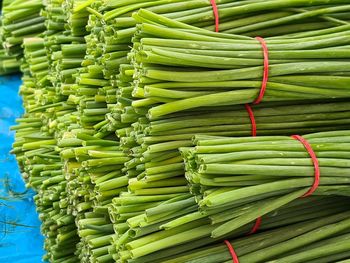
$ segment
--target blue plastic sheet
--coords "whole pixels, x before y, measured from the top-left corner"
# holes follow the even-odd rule
[[[9,76],[7,77],[0,77],[0,171],[0,263],[39,263],[44,253],[43,248],[43,238],[40,232],[40,223],[35,208],[33,200],[33,191],[26,190],[22,179],[14,156],[10,154],[11,146],[14,140],[14,133],[9,131],[9,127],[15,124],[15,119],[19,117],[23,112],[21,99],[18,94],[18,89],[21,83],[19,76]]]

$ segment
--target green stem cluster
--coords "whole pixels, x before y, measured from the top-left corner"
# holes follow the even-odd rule
[[[312,160],[302,143],[290,137],[276,136],[272,137],[266,136],[242,138],[216,137],[197,136],[195,140],[196,148],[185,148],[181,150],[186,162],[186,177],[191,185],[192,192],[196,196],[200,209],[204,211],[214,211],[219,214],[245,207],[244,213],[232,218],[222,225],[213,230],[212,237],[218,237],[223,236],[255,219],[284,205],[302,196],[313,184],[315,173]],[[336,131],[311,134],[303,136],[310,144],[314,150],[319,161],[321,177],[319,186],[314,195],[349,195],[349,179],[347,175],[349,170],[349,163],[347,157],[349,132],[345,131]]]
[[[342,213],[336,213],[328,217],[309,220],[301,223],[293,224],[283,227],[253,235],[231,240],[229,240],[236,253],[240,262],[246,263],[250,262],[254,263],[265,262],[273,263],[296,262],[337,262],[349,258],[349,225],[348,212]],[[171,258],[162,262],[170,263],[183,262],[227,263],[232,262],[232,257],[228,251],[228,247],[221,241],[220,243],[182,254],[180,256]]]

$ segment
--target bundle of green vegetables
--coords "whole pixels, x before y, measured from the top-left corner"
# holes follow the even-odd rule
[[[200,107],[205,107],[252,103],[258,98],[262,84],[263,74],[266,68],[263,64],[262,44],[256,39],[248,37],[206,32],[206,31],[189,27],[185,29],[177,29],[178,22],[161,17],[145,10],[141,10],[136,17],[140,21],[145,23],[139,25],[134,40],[134,48],[131,54],[135,69],[134,77],[137,81],[135,85],[134,91],[139,97],[144,98],[141,102],[134,102],[133,107],[137,108],[152,105],[148,112],[148,118],[155,119],[168,114]],[[332,29],[321,35],[317,31],[311,36],[274,37],[265,39],[269,50],[269,76],[265,95],[261,101],[283,101],[307,99],[338,98],[348,98],[350,94],[347,88],[349,79],[349,65],[347,59],[350,30],[339,31]],[[175,27],[169,28],[154,24],[161,20],[163,24]]]
[[[6,75],[18,72],[21,62],[14,56],[7,55],[5,49],[3,48],[3,44],[1,38],[0,41],[0,75]],[[1,24],[0,25],[1,28]]]
[[[25,54],[25,63],[22,69],[24,73],[30,72],[31,79],[27,81],[25,74],[24,79],[25,87],[20,89],[23,95],[27,118],[29,122],[36,116],[38,122],[34,125],[38,130],[37,134],[32,132],[27,135],[31,143],[32,154],[43,154],[40,158],[35,156],[33,163],[39,166],[34,170],[28,165],[28,180],[35,182],[36,189],[40,190],[35,198],[41,213],[40,217],[43,221],[43,232],[46,237],[45,248],[49,253],[44,257],[52,262],[78,262],[76,245],[79,241],[75,220],[75,216],[70,213],[68,201],[69,197],[68,186],[64,170],[64,164],[61,160],[60,155],[61,148],[58,142],[70,123],[69,115],[76,109],[75,105],[70,105],[67,101],[67,97],[59,93],[60,83],[55,74],[58,70],[62,69],[64,62],[60,53],[62,44],[85,39],[78,37],[70,36],[64,28],[73,20],[69,12],[72,2],[54,1],[48,1],[42,14],[46,19],[45,24],[47,28],[44,34],[44,39],[32,41],[32,38],[25,38],[25,46],[28,50]],[[17,158],[26,149],[15,147]],[[17,135],[22,137],[23,124],[15,128],[20,130]],[[48,151],[46,143],[41,137],[46,139],[53,152]],[[49,166],[52,158],[57,166]],[[28,127],[34,124],[28,123]],[[67,64],[70,64],[69,58]]]
[[[301,142],[290,137],[280,136],[268,136],[241,138],[195,136],[195,148],[183,148],[182,153],[185,159],[186,167],[186,177],[191,186],[191,191],[196,197],[200,210],[211,215],[216,214],[218,218],[227,211],[230,215],[226,219],[224,224],[216,228],[212,232],[213,237],[223,236],[263,215],[304,195],[313,184],[315,173],[311,158]],[[313,148],[319,162],[321,177],[319,185],[314,193],[316,195],[349,195],[349,163],[347,158],[349,131],[335,131],[310,134],[303,136]],[[232,212],[244,208],[242,215]]]
[[[256,263],[260,262],[279,263],[300,262],[309,263],[347,262],[350,256],[349,227],[349,212],[342,212],[326,217],[322,217],[278,228],[268,231],[236,239],[230,240],[229,246],[222,242],[217,244],[188,252],[176,257],[170,257],[166,260],[156,261],[151,262],[162,262],[167,263],[186,262],[197,263],[201,262],[210,263],[228,263],[233,261],[233,255],[231,255],[229,248],[233,249],[240,263]]]
[[[186,251],[192,250],[209,244],[216,243],[224,238],[212,238],[210,235],[212,230],[221,225],[228,213],[222,214],[221,218],[215,216],[211,217],[197,212],[189,213],[188,212],[192,210],[196,210],[193,197],[187,197],[183,196],[182,200],[178,197],[163,203],[156,207],[146,209],[146,214],[126,220],[131,227],[128,231],[120,229],[118,233],[122,236],[117,243],[118,262],[163,262],[169,258],[173,258]],[[274,228],[318,218],[330,216],[338,212],[347,211],[346,203],[348,202],[348,197],[310,197],[310,199],[299,199],[282,208],[269,213],[261,218],[261,223],[258,229],[259,232],[270,230]],[[225,236],[225,238],[230,238],[252,234],[253,224],[248,224]],[[122,217],[124,213],[133,211],[137,213],[137,206],[133,205],[127,205],[120,208]],[[210,219],[215,220],[215,224],[211,226]],[[187,214],[181,217],[178,215]]]
[[[3,47],[5,48],[7,55],[18,55],[22,54],[22,47],[23,39],[27,37],[37,36],[45,30],[44,17],[40,17],[40,13],[43,7],[43,1],[39,0],[32,0],[28,1],[24,0],[15,0],[3,7],[2,14],[2,21],[1,34],[3,42]]]
[[[118,151],[118,142],[112,140],[102,141],[99,134],[94,137],[90,119],[94,118],[94,107],[99,104],[94,102],[94,96],[90,97],[94,92],[95,88],[88,83],[84,83],[84,80],[89,80],[89,74],[82,73],[82,67],[86,50],[85,37],[88,33],[86,28],[89,18],[85,1],[66,1],[51,3],[61,12],[48,12],[49,21],[59,23],[61,30],[52,35],[47,34],[48,50],[49,57],[52,62],[49,77],[55,90],[61,97],[63,102],[70,106],[69,111],[51,122],[57,140],[57,144],[61,151],[60,155],[64,163],[67,195],[65,202],[67,206],[67,213],[75,218],[75,222],[77,226],[77,232],[80,238],[76,253],[81,262],[111,262],[111,256],[109,249],[109,235],[114,232],[108,216],[107,210],[104,206],[108,199],[110,194],[109,190],[114,190],[113,186],[107,186],[106,190],[102,190],[98,193],[94,192],[94,183],[98,185],[119,174],[112,171],[119,168],[118,163],[128,160],[122,152],[114,153],[110,151]],[[48,28],[54,25],[53,23],[48,23]]]
[[[86,193],[86,175],[91,172],[96,177],[103,172],[119,168],[110,164],[110,159],[104,157],[108,167],[99,168],[101,171],[93,171],[93,160],[85,162],[92,166],[80,168],[76,166],[75,155],[66,158],[71,158],[70,162],[62,162],[61,156],[66,157],[67,153],[66,148],[83,146],[84,141],[76,138],[76,133],[92,134],[87,130],[81,129],[77,119],[72,116],[78,116],[76,103],[68,97],[70,88],[75,82],[75,76],[70,75],[78,70],[85,54],[84,43],[85,26],[89,14],[84,10],[73,11],[83,2],[74,1],[75,7],[72,1],[47,1],[43,14],[47,28],[44,35],[44,41],[31,38],[25,40],[26,50],[22,70],[26,74],[23,78],[24,84],[21,90],[24,101],[26,113],[22,119],[18,120],[20,124],[16,127],[18,140],[14,145],[14,152],[24,170],[29,185],[39,191],[35,199],[43,221],[43,233],[47,237],[45,247],[49,253],[44,257],[52,262],[75,262],[79,260],[93,262],[108,262],[111,257],[108,250],[101,246],[101,240],[97,238],[113,232],[107,213],[107,208],[101,207],[115,185],[111,184],[102,184],[101,189],[96,195],[90,192]],[[92,212],[92,203],[96,200],[100,201],[98,213]],[[109,177],[103,177],[95,182],[98,186],[116,174],[112,173]],[[75,174],[81,175],[78,180],[74,180],[68,176],[76,168]],[[89,141],[96,145],[89,149],[99,149],[100,141]],[[76,154],[80,158],[87,160],[85,153]],[[102,149],[107,151],[117,149],[108,147]],[[95,160],[95,167],[100,165],[100,160]],[[93,155],[91,158],[101,158],[97,152],[97,157]],[[90,106],[89,101],[82,102]],[[80,243],[77,250],[76,245],[81,239]],[[25,153],[30,146],[30,153]],[[107,156],[110,152],[104,153],[100,153]],[[102,238],[109,243],[108,238]],[[108,226],[98,227],[102,224]],[[113,145],[118,144],[113,140]],[[87,200],[82,199],[87,196]]]
[[[251,216],[249,220],[244,222],[247,223],[255,220],[258,216],[246,215],[242,212],[244,212],[251,208],[254,212],[261,211],[256,206],[264,204],[263,202],[253,203],[243,203],[233,214],[231,206],[223,207],[223,211],[219,209],[202,212],[198,212],[193,198],[185,194],[187,187],[183,177],[183,166],[182,162],[178,160],[179,154],[176,148],[187,141],[178,141],[175,140],[168,143],[155,143],[148,146],[144,144],[141,147],[148,150],[141,155],[145,157],[165,159],[164,163],[153,161],[154,159],[146,160],[143,174],[139,169],[141,176],[129,180],[129,193],[122,193],[120,197],[113,200],[113,205],[110,211],[110,216],[122,220],[127,223],[128,228],[123,228],[121,223],[120,227],[116,228],[119,238],[116,244],[121,255],[120,257],[130,256],[130,252],[123,252],[129,242],[133,242],[137,243],[137,239],[146,240],[153,240],[157,235],[159,239],[164,239],[164,246],[171,246],[178,243],[168,243],[165,238],[170,236],[176,233],[181,233],[182,225],[194,226],[198,223],[204,227],[197,234],[205,236],[209,242],[211,232],[217,228],[225,228],[231,234],[228,227],[222,225],[237,215]],[[301,153],[295,153],[304,157],[303,162],[311,166],[306,168],[309,172],[304,179],[311,187],[313,179],[313,169],[311,160],[303,146],[300,142],[294,141]],[[150,149],[155,149],[171,145],[175,145],[173,150],[169,149],[160,152],[150,153]],[[198,239],[196,232],[192,233],[190,230],[186,236],[187,241],[193,241]],[[215,188],[221,186],[226,190],[235,189],[235,187],[229,188],[226,181],[213,186]],[[154,253],[160,253],[163,247],[151,246],[147,248]],[[248,185],[246,181],[235,181],[236,185],[244,187]],[[344,183],[344,185],[348,183],[348,178],[340,178],[339,184]],[[202,186],[196,188],[210,192],[209,186]],[[166,232],[162,235],[162,229],[168,229],[175,228],[172,232]],[[277,151],[277,157],[283,156],[279,159],[285,160],[284,154]],[[302,193],[292,193],[295,199],[302,195]],[[340,194],[347,194],[342,191],[342,187],[337,188]],[[274,182],[275,178],[281,179],[277,175],[269,180]],[[205,225],[208,221],[213,223],[215,226]],[[266,202],[273,200],[275,198],[269,197]],[[162,136],[154,136],[153,139],[162,138]],[[198,241],[195,245],[199,246],[203,244]],[[180,242],[184,242],[182,239],[174,238]],[[250,140],[247,138],[242,138],[242,140]],[[273,147],[276,143],[271,143]],[[260,181],[254,181],[256,184]],[[264,155],[265,151],[260,154]],[[256,198],[260,199],[261,195]],[[286,115],[285,118],[290,117]],[[279,194],[275,192],[273,194]]]
[[[2,24],[2,18],[0,13],[0,75],[5,75],[17,72],[19,71],[20,61],[16,59],[16,56],[12,56],[7,54],[3,44],[3,37],[1,36],[2,32],[1,26]],[[0,3],[0,8],[2,9],[7,6],[12,2],[8,0],[7,1],[3,1],[1,5]]]
[[[71,132],[72,138],[67,137],[60,140],[58,144],[62,149],[61,156],[66,162],[66,176],[69,186],[66,191],[70,193],[68,204],[70,213],[76,216],[76,221],[81,242],[79,246],[81,250],[79,257],[82,262],[90,261],[93,262],[111,262],[112,256],[110,242],[111,237],[114,233],[113,226],[108,216],[108,206],[111,202],[111,199],[119,192],[126,190],[125,186],[127,178],[121,174],[121,170],[123,163],[129,160],[126,154],[122,152],[117,141],[105,139],[100,139],[78,129]]]
[[[18,23],[14,21],[6,28],[13,33],[18,32],[11,29],[14,25],[19,28],[18,33],[23,32],[18,38],[18,46],[11,46],[10,51],[17,50],[20,55],[20,45],[23,40],[24,52],[21,68],[23,75],[23,86],[19,89],[24,101],[25,115],[19,121],[18,125],[14,127],[16,131],[16,140],[13,151],[16,156],[28,185],[36,190],[37,194],[34,199],[42,222],[42,232],[46,238],[44,246],[48,253],[43,258],[52,262],[76,262],[75,251],[75,245],[78,239],[73,215],[67,215],[66,206],[64,202],[67,195],[66,186],[63,170],[63,164],[60,159],[59,152],[56,147],[57,141],[54,136],[54,130],[50,125],[50,121],[65,113],[68,107],[61,102],[61,97],[47,85],[48,66],[47,55],[45,51],[45,43],[43,38],[33,37],[43,32],[44,17],[38,17],[42,5],[41,1],[20,3],[16,1],[11,4],[11,11],[7,13],[13,17],[20,16]],[[13,38],[9,37],[7,42]]]
[[[307,1],[281,1],[275,2],[268,2],[262,5],[260,1],[217,1],[220,18],[220,32],[257,36],[290,35],[296,32],[308,31],[322,29],[338,32],[349,29],[347,22],[347,7],[340,4],[345,2],[337,2],[339,8],[333,8],[328,1],[320,1],[311,4]],[[121,74],[129,77],[133,74],[128,66],[122,64],[125,60],[125,53],[128,49],[126,45],[131,43],[131,39],[136,30],[136,22],[131,16],[132,12],[142,8],[175,20],[214,31],[214,17],[212,7],[208,1],[175,1],[107,1],[99,10],[103,19],[103,26],[100,31],[102,46],[104,45],[102,57],[108,58],[102,63],[105,79],[111,79],[111,83],[114,88],[121,89],[119,81],[114,81],[119,72],[118,65],[120,65]],[[144,109],[139,109],[140,104],[135,110],[130,104],[133,99],[130,93],[130,89],[126,86],[124,94],[117,94],[118,105],[113,103],[113,98],[107,101],[111,114],[106,114],[106,125],[101,125],[102,129],[114,130],[121,129],[121,134],[128,130],[127,125],[133,122],[138,118],[139,114],[144,115]],[[109,88],[106,95],[105,89],[100,89],[102,94],[111,98],[114,90]],[[146,106],[151,103],[145,100]],[[318,34],[325,34],[321,30]]]
[[[49,131],[43,127],[43,118],[49,118],[53,114],[59,113],[60,108],[56,108],[55,111],[48,111],[52,104],[51,98],[55,97],[45,87],[41,87],[38,82],[42,76],[48,74],[48,68],[43,67],[43,61],[46,61],[46,54],[44,48],[44,39],[40,38],[28,38],[24,40],[24,58],[26,63],[22,63],[21,69],[23,73],[23,84],[20,89],[20,93],[24,100],[24,105],[26,112],[22,118],[17,120],[18,124],[12,128],[16,131],[16,141],[13,146],[13,153],[15,154],[23,175],[28,187],[33,188],[37,193],[34,198],[42,224],[41,231],[46,238],[44,246],[48,253],[43,258],[52,262],[76,262],[75,251],[75,245],[78,240],[76,232],[76,228],[73,216],[67,215],[66,208],[64,201],[67,194],[65,190],[66,183],[63,171],[63,165],[56,147],[57,141]]]
[[[338,32],[348,29],[346,11],[340,11],[346,7],[337,2],[340,9],[333,9],[332,3],[325,1],[317,1],[317,7],[309,7],[308,1],[280,1],[262,4],[257,1],[217,1],[220,17],[220,31],[227,33],[238,33],[251,36],[261,35],[265,36],[290,34],[295,32],[316,30],[325,28]],[[99,10],[103,19],[103,26],[100,32],[103,49],[102,60],[102,67],[105,79],[110,79],[113,87],[120,89],[120,84],[114,80],[119,72],[118,66],[119,64],[123,75],[132,75],[130,68],[125,72],[126,66],[120,64],[125,62],[125,53],[128,49],[127,44],[131,44],[131,39],[136,30],[136,21],[131,17],[132,11],[137,11],[140,7],[179,21],[205,28],[210,31],[214,31],[214,17],[212,7],[208,1],[177,1],[142,1],[142,3],[130,1],[107,1]],[[123,128],[134,121],[139,116],[130,105],[130,97],[122,94],[118,96],[118,105],[114,105],[110,101],[108,107],[112,113],[107,115],[108,124],[102,127],[113,130]],[[113,93],[113,89],[108,89],[108,96]],[[121,129],[122,134],[128,129]],[[141,116],[144,114],[140,108]],[[298,10],[297,7],[304,7]]]
[[[100,58],[96,60],[90,55],[86,62],[95,73],[100,72],[106,80],[111,80],[110,85],[105,86],[100,74],[95,74],[95,80],[100,79],[93,84],[98,86],[100,81],[99,94],[95,100],[108,102],[108,110],[112,111],[106,115],[106,120],[95,127],[104,130],[115,130],[117,126],[125,128],[128,124],[134,122],[137,115],[131,106],[126,109],[132,119],[122,120],[120,110],[124,110],[123,106],[115,105],[116,98],[114,98],[115,88],[119,88],[119,84],[115,80],[119,71],[119,66],[126,62],[126,57],[132,37],[136,30],[136,22],[131,16],[132,12],[137,11],[140,7],[173,19],[207,29],[212,32],[215,28],[213,10],[209,1],[192,0],[188,1],[175,0],[169,1],[116,1],[112,0],[104,2],[100,7],[90,11],[96,15],[95,21],[101,21],[96,28],[96,36],[90,45],[96,51],[90,52]],[[220,31],[227,33],[238,33],[246,35],[267,35],[266,33],[278,35],[290,34],[301,30],[306,31],[328,28],[335,28],[340,31],[348,28],[346,6],[341,5],[346,3],[341,1],[335,3],[341,7],[336,8],[326,1],[318,1],[314,3],[303,1],[296,2],[283,0],[263,5],[258,1],[226,1],[217,1],[220,17]],[[294,25],[289,25],[292,20]],[[94,63],[94,68],[89,62]]]

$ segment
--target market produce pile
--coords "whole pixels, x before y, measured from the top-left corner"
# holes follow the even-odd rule
[[[36,190],[35,200],[45,238],[46,261],[59,263],[78,262],[128,262],[132,263],[179,262],[337,262],[350,259],[349,225],[350,165],[350,6],[346,0],[267,0],[221,1],[197,0],[15,0],[3,8],[1,35],[3,49],[0,53],[0,72],[14,72],[19,65],[23,74],[21,91],[25,113],[14,128],[17,136],[13,148],[27,186]]]

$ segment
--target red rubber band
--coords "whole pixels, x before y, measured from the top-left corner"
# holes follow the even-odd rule
[[[228,240],[224,240],[224,242],[228,248],[230,253],[232,257],[233,263],[239,263],[239,260],[237,255],[234,250],[234,249],[231,244]]]
[[[253,227],[251,230],[248,234],[249,235],[253,234],[258,231],[258,230],[260,227],[262,220],[262,218],[260,217],[258,218],[257,218]]]
[[[252,103],[255,104],[259,104],[262,100],[264,96],[266,89],[268,81],[269,75],[269,53],[267,45],[264,39],[260,37],[256,37],[256,38],[261,44],[263,50],[264,60],[264,68],[262,84],[258,98]]]
[[[215,21],[215,32],[219,32],[219,15],[218,8],[216,2],[216,0],[210,0],[213,10]]]
[[[251,121],[252,131],[252,135],[253,137],[257,136],[257,129],[254,113],[251,106],[249,104],[245,104],[245,107],[249,115],[249,117]]]
[[[320,182],[320,170],[319,163],[317,157],[310,144],[301,136],[297,135],[293,135],[292,138],[298,140],[303,144],[305,148],[308,152],[313,162],[315,173],[314,178],[314,182],[312,186],[302,197],[306,197],[311,195],[318,187]]]

